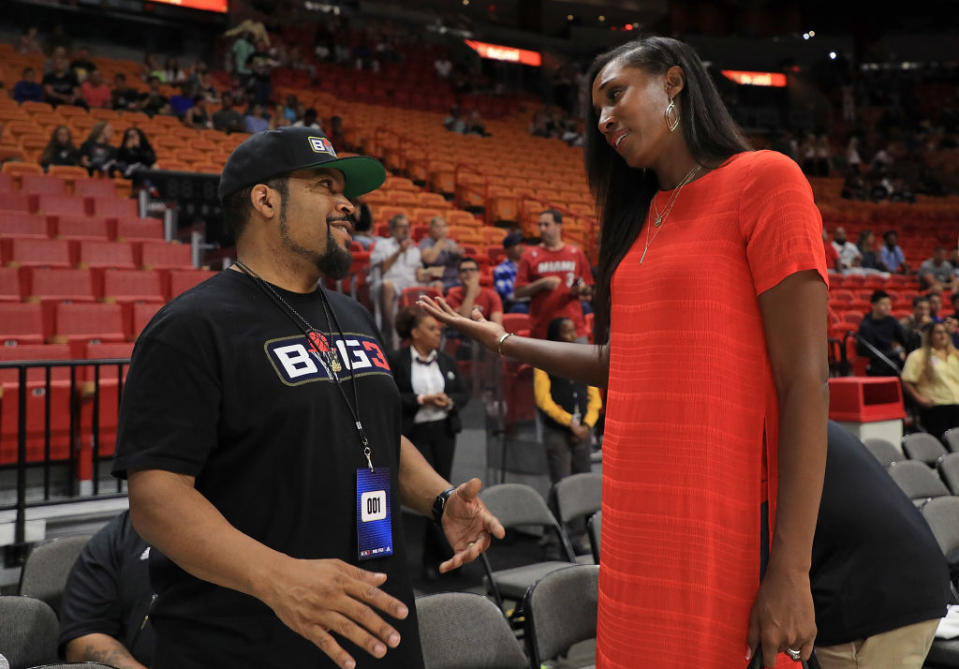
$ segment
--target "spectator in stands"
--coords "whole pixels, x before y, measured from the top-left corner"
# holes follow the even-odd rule
[[[845,158],[847,166],[852,173],[857,174],[861,172],[862,168],[862,160],[859,153],[859,138],[855,136],[851,136],[847,145]]]
[[[942,307],[942,293],[941,289],[934,288],[925,294],[930,304],[930,316],[933,322],[940,323],[944,321],[943,317],[939,314]]]
[[[208,104],[220,104],[220,97],[217,89],[213,84],[211,77],[208,72],[200,72],[192,82],[195,87],[195,94],[202,97]]]
[[[214,129],[226,132],[245,132],[245,117],[234,108],[234,101],[233,97],[229,92],[225,92],[223,95],[221,108],[212,114],[212,122]]]
[[[187,82],[189,78],[186,72],[180,67],[176,58],[170,57],[167,60],[163,68],[163,74],[165,82],[169,85],[179,85]]]
[[[72,38],[66,32],[63,24],[57,23],[46,37],[45,44],[45,52],[51,54],[58,49],[62,49],[65,53],[70,51],[72,47]]]
[[[410,236],[411,229],[409,219],[404,215],[398,214],[389,219],[389,237],[378,239],[371,254],[370,265],[373,281],[371,285],[371,295],[380,312],[380,326],[384,342],[388,348],[393,348],[393,337],[394,333],[393,316],[397,301],[405,289],[420,285],[429,279],[429,275],[423,267],[421,253]]]
[[[44,67],[43,70],[44,76],[54,71],[54,65],[57,58],[63,58],[69,63],[68,50],[60,45],[59,47],[54,48],[44,63]]]
[[[195,105],[196,93],[194,85],[188,81],[184,83],[180,84],[178,92],[170,97],[169,102],[170,110],[172,114],[183,120],[187,111]]]
[[[74,144],[71,131],[67,126],[58,126],[51,135],[50,140],[41,156],[40,163],[45,170],[52,165],[59,165],[76,166],[80,164],[80,152]]]
[[[459,411],[469,402],[469,395],[454,359],[440,348],[443,330],[437,321],[417,307],[411,306],[399,311],[396,320],[396,329],[401,339],[408,341],[410,345],[393,352],[388,358],[399,393],[402,409],[402,432],[416,447],[431,466],[446,480],[450,477],[456,444],[456,436],[462,429]],[[423,543],[422,565],[424,578],[435,581],[439,576],[437,566],[451,552],[441,530],[432,523],[427,523]]]
[[[238,35],[232,46],[232,51],[234,58],[234,71],[240,78],[244,84],[251,74],[249,63],[250,56],[257,50],[252,41],[252,37],[245,32]]]
[[[830,176],[832,151],[827,134],[822,134],[817,137],[815,141],[815,152],[814,167],[816,176],[823,177]]]
[[[170,112],[169,101],[160,91],[161,79],[155,75],[151,75],[148,79],[149,90],[142,98],[139,107],[142,111],[152,117],[156,115]]]
[[[32,67],[25,67],[22,72],[22,79],[13,87],[13,98],[19,103],[26,101],[34,101],[39,102],[43,101],[45,97],[44,88],[41,84],[37,83],[35,71]]]
[[[463,249],[453,240],[447,236],[448,226],[444,218],[440,216],[434,216],[430,221],[428,234],[419,242],[419,249],[427,273],[433,280],[431,285],[444,293],[458,282],[458,263],[463,254]]]
[[[517,299],[514,294],[514,284],[519,262],[525,250],[521,234],[517,232],[507,234],[503,241],[503,247],[506,253],[506,258],[493,270],[494,286],[505,308],[508,313],[529,313],[529,298],[523,298]]]
[[[539,245],[527,248],[520,261],[514,285],[514,295],[518,298],[530,297],[531,336],[535,338],[545,338],[549,322],[561,316],[568,317],[576,324],[579,342],[588,343],[586,328],[581,301],[589,299],[592,293],[593,278],[590,266],[582,250],[578,247],[564,242],[562,238],[562,214],[552,208],[541,212],[538,223],[541,240]]]
[[[155,77],[162,83],[166,83],[166,74],[159,62],[157,56],[147,53],[144,58],[143,71],[142,79],[148,83],[151,77]]]
[[[153,663],[153,627],[148,620],[155,596],[150,586],[149,563],[150,546],[136,533],[126,510],[108,523],[90,539],[73,565],[65,584],[60,611],[60,627],[59,644],[61,653],[68,662],[100,662],[119,669],[145,669]]]
[[[330,118],[330,130],[328,136],[331,142],[337,149],[348,148],[345,135],[342,123],[342,118],[337,115]]]
[[[156,163],[156,155],[143,131],[136,127],[130,127],[124,133],[116,158],[116,170],[125,178],[130,178],[138,171],[151,168]]]
[[[103,82],[102,73],[98,70],[93,70],[87,79],[81,86],[81,93],[88,106],[92,108],[110,108],[112,95],[109,87]]]
[[[283,105],[278,103],[267,108],[267,116],[269,120],[269,130],[291,126],[289,119],[283,114]]]
[[[886,271],[885,266],[881,262],[878,257],[875,246],[876,240],[874,233],[869,230],[863,230],[859,235],[856,246],[861,255],[861,267],[866,270]]]
[[[473,134],[485,137],[489,135],[483,122],[478,109],[472,109],[469,113],[465,126],[465,135]]]
[[[300,105],[296,96],[292,94],[288,94],[282,109],[282,113],[292,126],[302,116],[297,114],[297,110]]]
[[[249,133],[253,133],[265,131],[270,128],[270,121],[269,116],[261,104],[253,104],[248,110],[245,119],[245,131]]]
[[[816,654],[822,669],[882,668],[921,669],[946,605],[949,588],[949,571],[942,552],[922,515],[865,447],[837,423],[830,421],[823,491],[813,544],[810,575],[817,625]]]
[[[902,328],[906,335],[907,339],[906,351],[908,353],[920,347],[922,342],[922,329],[933,322],[930,313],[930,302],[928,297],[924,295],[919,295],[912,299],[913,310],[911,315],[899,321]]]
[[[43,77],[43,83],[46,101],[55,106],[63,104],[86,106],[86,103],[80,94],[79,85],[76,75],[68,66],[67,57],[58,55],[53,58],[53,70]]]
[[[891,316],[892,302],[890,295],[882,290],[876,290],[871,297],[872,311],[862,319],[858,331],[857,354],[870,358],[866,373],[870,376],[899,376],[900,367],[906,356],[906,349],[910,342],[907,335],[898,321]]]
[[[939,245],[934,248],[933,256],[921,264],[918,272],[921,289],[935,289],[952,291],[959,287],[959,281],[953,273],[953,267],[946,259],[946,248]]]
[[[357,202],[354,207],[353,220],[353,230],[352,241],[360,244],[365,251],[369,251],[374,242],[372,234],[373,222],[373,217],[369,205],[364,202]]]
[[[885,267],[888,272],[899,274],[905,274],[909,273],[909,267],[905,260],[904,254],[897,241],[898,237],[896,231],[890,230],[883,234],[884,244],[880,252],[880,261]]]
[[[459,260],[458,271],[459,285],[451,287],[446,296],[446,301],[452,308],[465,317],[471,317],[473,310],[477,309],[488,320],[501,324],[503,315],[503,307],[499,295],[492,289],[480,285],[480,266],[474,258],[464,257]]]
[[[862,255],[857,246],[847,240],[846,232],[843,226],[838,226],[834,232],[834,239],[832,243],[839,256],[839,266],[841,270],[857,267],[861,266]]]
[[[193,105],[186,112],[183,117],[183,121],[186,126],[196,129],[209,129],[213,128],[212,119],[206,107],[206,101],[204,97],[198,96],[193,99]]]
[[[924,429],[940,439],[946,430],[959,426],[959,354],[944,323],[933,323],[927,326],[922,347],[909,354],[902,372],[902,380],[907,393],[920,406],[920,420]]]
[[[92,127],[87,139],[80,147],[81,165],[87,169],[91,176],[98,175],[108,175],[115,165],[116,150],[110,143],[113,132],[112,125],[106,121],[99,121]]]
[[[79,47],[75,53],[73,58],[70,62],[69,68],[75,73],[78,82],[82,83],[86,81],[90,74],[98,68],[90,59],[89,50],[85,47]]]
[[[22,55],[33,55],[43,53],[37,37],[37,29],[34,25],[24,29],[18,40],[17,51]]]
[[[318,123],[318,114],[316,109],[311,107],[305,110],[301,119],[296,121],[292,126],[299,127],[306,127],[323,132],[322,126]]]
[[[461,115],[460,110],[458,105],[453,105],[450,109],[448,116],[443,121],[444,127],[449,131],[461,134],[465,133],[466,129],[466,124]]]
[[[276,64],[269,52],[268,45],[264,40],[257,41],[256,50],[247,58],[250,71],[250,76],[248,87],[254,101],[262,105],[268,104],[272,93],[271,73]]]
[[[117,73],[114,77],[114,86],[111,92],[111,107],[115,110],[135,110],[139,108],[140,93],[135,89],[128,86],[126,76],[122,73]]]

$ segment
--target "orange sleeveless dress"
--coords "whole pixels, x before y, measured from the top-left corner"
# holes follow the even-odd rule
[[[639,261],[646,245],[645,228],[619,266],[612,280],[610,368],[603,454],[603,538],[599,592],[597,666],[601,669],[744,669],[749,615],[759,585],[761,506],[768,499],[770,522],[776,517],[778,400],[767,352],[758,296],[795,272],[815,269],[828,284],[820,215],[808,183],[796,163],[778,152],[760,151],[738,154],[682,190],[659,232],[655,230],[643,265]],[[662,212],[672,192],[659,192],[653,202]],[[782,654],[778,666],[798,667]]]

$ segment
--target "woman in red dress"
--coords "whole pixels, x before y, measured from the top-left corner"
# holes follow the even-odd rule
[[[604,446],[603,524],[596,665],[601,668],[742,668],[760,646],[767,668],[810,657],[816,632],[808,571],[824,470],[828,401],[826,339],[827,279],[820,218],[808,183],[795,163],[780,153],[749,150],[694,50],[673,38],[649,37],[623,45],[597,58],[591,71],[592,99],[585,152],[587,175],[603,217],[596,299],[596,346],[541,341],[509,335],[474,312],[472,320],[461,317],[441,302],[422,301],[437,317],[500,352],[556,374],[608,388]]]

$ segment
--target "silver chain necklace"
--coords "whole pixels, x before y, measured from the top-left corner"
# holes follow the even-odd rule
[[[650,226],[648,222],[646,228],[647,233],[645,247],[640,259],[640,265],[644,262],[646,256],[649,249],[650,245],[655,239],[676,202],[678,197],[685,185],[691,182],[700,169],[700,165],[696,165],[688,172],[679,185],[673,192],[662,213],[656,207],[654,201],[651,200],[650,205],[655,214],[652,227],[656,228],[656,234],[650,238]]]

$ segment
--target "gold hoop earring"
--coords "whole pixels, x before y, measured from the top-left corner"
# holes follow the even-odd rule
[[[672,133],[679,127],[680,121],[680,116],[673,100],[671,99],[664,113],[664,117],[668,130]]]

